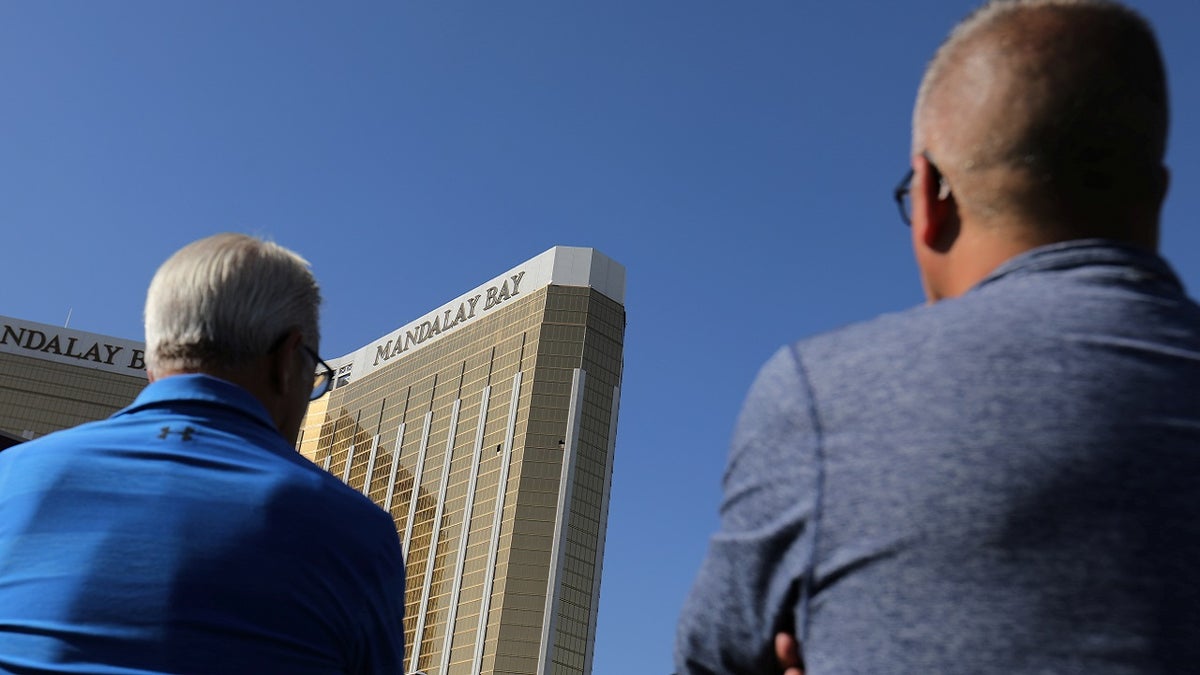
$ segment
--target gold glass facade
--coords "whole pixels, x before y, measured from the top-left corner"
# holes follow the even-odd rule
[[[590,673],[621,377],[625,315],[623,305],[592,287],[549,284],[514,295],[501,306],[356,379],[344,381],[310,408],[299,444],[301,452],[391,512],[405,552],[407,571],[405,635],[407,673],[450,674],[579,674]]]
[[[130,404],[147,383],[139,343],[4,317],[0,317],[0,430],[20,439],[32,439],[54,431],[101,419]]]

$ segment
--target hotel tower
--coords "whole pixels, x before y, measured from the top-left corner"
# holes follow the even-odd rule
[[[554,247],[352,353],[329,362],[336,372],[333,391],[310,406],[298,444],[303,454],[390,512],[403,546],[407,567],[405,634],[407,673],[470,675],[590,674],[591,670],[622,373],[625,275],[623,267],[591,248]]]

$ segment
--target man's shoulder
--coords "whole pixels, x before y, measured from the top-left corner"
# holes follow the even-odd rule
[[[86,446],[90,440],[102,437],[110,433],[112,418],[86,422],[75,426],[53,431],[16,444],[0,452],[0,462],[37,457],[46,457],[57,452]]]
[[[348,514],[352,513],[364,516],[383,516],[387,514],[376,504],[359,491],[354,489],[332,474],[297,453],[288,463],[290,467],[285,470],[290,482],[295,485],[298,490],[309,494],[326,506],[332,506]]]
[[[918,306],[907,309],[883,314],[804,337],[794,341],[784,348],[804,360],[815,359],[822,361],[830,359],[851,360],[870,354],[906,351],[912,342],[919,342],[920,336],[937,331],[947,320],[945,313],[936,311],[937,306]]]
[[[0,452],[0,465],[21,466],[17,475],[42,483],[52,475],[94,476],[146,472],[160,477],[167,474],[185,477],[190,488],[203,493],[209,485],[216,494],[239,493],[238,501],[256,502],[264,508],[297,514],[325,513],[369,529],[377,521],[390,521],[385,512],[360,492],[352,488],[299,453],[274,431],[240,418],[203,420],[196,410],[165,412],[155,409],[144,409],[54,432]],[[350,535],[359,527],[345,529]]]
[[[1038,299],[1008,293],[974,292],[962,297],[884,314],[794,341],[780,350],[773,362],[791,362],[813,384],[823,387],[852,388],[889,379],[915,379],[944,376],[977,360],[980,353],[997,349],[1020,350],[1028,341],[1027,323],[1037,321],[1046,332],[1058,330],[1053,303],[1038,305]]]
[[[865,355],[909,354],[924,349],[952,347],[955,351],[969,351],[973,341],[997,341],[1009,335],[1018,340],[1026,330],[1020,325],[1032,321],[1047,329],[1066,325],[1074,302],[1070,285],[1047,279],[1024,279],[975,289],[959,297],[888,313],[800,339],[789,345],[799,354],[825,359],[852,359]]]
[[[344,533],[348,535],[386,520],[388,530],[394,529],[385,511],[362,493],[348,485],[336,476],[302,455],[281,439],[268,439],[264,445],[254,449],[265,472],[263,479],[267,498],[275,502],[275,508],[310,514],[321,512],[328,514],[332,522],[353,523],[344,527]]]

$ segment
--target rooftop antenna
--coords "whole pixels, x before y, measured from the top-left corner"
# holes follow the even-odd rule
[[[69,327],[69,323],[73,309],[73,307],[69,308],[66,320],[64,324],[64,328]]]

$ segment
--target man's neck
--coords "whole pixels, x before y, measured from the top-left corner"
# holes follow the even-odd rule
[[[237,367],[222,367],[208,366],[197,368],[186,368],[167,370],[149,371],[148,375],[151,382],[177,375],[190,374],[203,374],[229,382],[244,389],[260,402],[267,411],[278,430],[287,438],[285,431],[287,424],[287,405],[270,381],[270,365],[265,356],[248,364]]]

